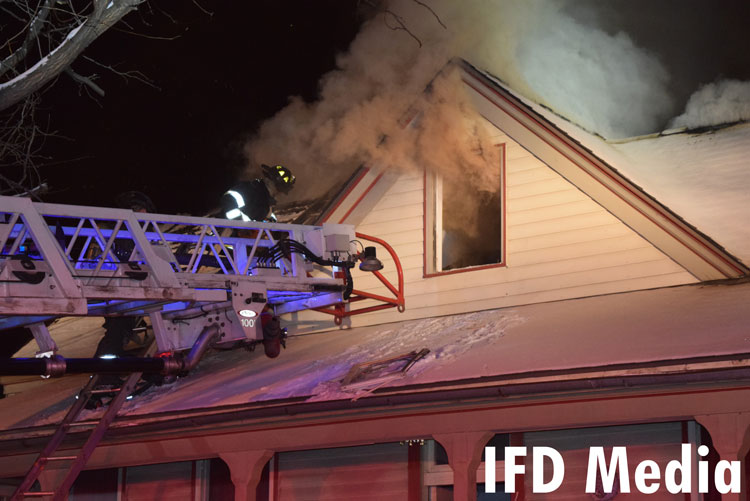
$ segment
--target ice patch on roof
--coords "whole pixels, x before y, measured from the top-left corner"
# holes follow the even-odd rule
[[[522,316],[510,311],[500,317],[483,312],[445,317],[432,318],[400,324],[393,328],[379,330],[366,338],[362,344],[353,346],[338,356],[340,362],[332,378],[325,378],[313,390],[311,400],[328,400],[346,398],[359,398],[371,390],[354,390],[343,387],[341,381],[353,364],[394,356],[405,352],[427,348],[431,351],[422,359],[418,360],[401,381],[414,379],[426,369],[435,370],[449,365],[466,352],[479,347],[495,344],[502,338],[507,329],[525,322]]]
[[[703,86],[691,96],[683,113],[672,120],[669,127],[684,127],[693,128],[732,123],[750,120],[750,81],[742,81],[730,79],[708,84]]]
[[[289,398],[293,396],[310,395],[310,401],[358,398],[369,390],[345,389],[341,381],[353,365],[370,361],[394,356],[407,352],[428,347],[430,354],[416,362],[403,379],[413,379],[426,369],[434,369],[448,365],[462,354],[480,345],[493,344],[502,338],[506,329],[524,322],[521,317],[510,312],[500,317],[490,316],[486,312],[463,315],[434,318],[400,324],[390,328],[381,328],[369,335],[361,338],[361,342],[333,354],[310,364],[298,375],[267,388],[263,399]]]

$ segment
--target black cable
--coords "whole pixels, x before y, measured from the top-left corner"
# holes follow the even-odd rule
[[[257,259],[262,265],[266,266],[287,256],[293,253],[300,254],[308,260],[322,266],[336,266],[348,269],[353,267],[354,263],[350,261],[343,261],[324,259],[316,255],[308,248],[301,243],[297,241],[289,239],[284,239],[268,249],[268,254]]]
[[[301,243],[291,239],[283,239],[268,249],[268,254],[259,258],[258,261],[262,266],[268,266],[276,261],[289,256],[293,253],[299,254],[308,260],[322,266],[334,266],[344,268],[346,275],[346,286],[343,292],[342,296],[344,300],[348,300],[353,292],[353,280],[351,270],[356,264],[352,261],[347,260],[343,261],[325,259],[315,254],[308,248]]]
[[[348,301],[353,291],[353,279],[351,273],[351,267],[346,267],[345,270],[347,282],[345,290],[343,291],[342,298]]]

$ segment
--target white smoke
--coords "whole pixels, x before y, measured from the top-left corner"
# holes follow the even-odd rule
[[[594,26],[576,21],[565,11],[566,1],[534,0],[390,0],[381,4],[387,10],[365,23],[346,54],[339,56],[336,69],[321,79],[319,100],[311,104],[292,97],[288,106],[263,125],[245,149],[251,166],[266,162],[284,163],[299,175],[295,198],[317,197],[344,179],[360,164],[377,164],[409,169],[416,166],[447,171],[473,179],[483,179],[475,174],[489,171],[487,164],[494,162],[492,145],[481,131],[476,113],[467,105],[460,81],[445,68],[450,60],[460,57],[506,81],[513,90],[548,107],[586,129],[608,138],[622,138],[659,131],[674,113],[674,105],[668,91],[669,75],[656,57],[638,46],[624,33],[610,34]],[[404,131],[405,116],[417,110],[419,123]]]
[[[750,82],[730,79],[704,85],[690,97],[683,113],[672,120],[669,126],[674,128],[683,127],[692,128],[738,122],[739,121],[750,120]]]
[[[621,138],[649,133],[659,129],[670,116],[673,105],[668,89],[669,75],[655,56],[636,46],[627,34],[621,32],[615,35],[610,35],[599,29],[582,25],[561,12],[544,11],[541,22],[534,23],[520,42],[516,56],[520,73],[536,95],[531,97],[586,129],[608,138]]]

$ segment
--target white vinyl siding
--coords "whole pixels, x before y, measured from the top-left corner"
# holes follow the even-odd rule
[[[350,317],[352,327],[526,304],[691,283],[696,281],[693,276],[578,189],[507,136],[499,133],[494,142],[505,144],[506,192],[506,266],[424,278],[424,173],[405,173],[365,217],[355,230],[383,239],[394,247],[403,267],[406,297],[406,311],[401,314],[392,309]],[[354,270],[355,289],[387,296],[388,292],[373,275]],[[382,273],[396,285],[397,281],[392,260],[385,250],[378,246],[378,256],[386,266]],[[313,312],[302,312],[299,318],[327,318]],[[363,300],[357,307],[375,304]],[[320,329],[324,324],[310,324]]]

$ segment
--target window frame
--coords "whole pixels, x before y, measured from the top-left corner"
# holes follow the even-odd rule
[[[498,143],[500,163],[500,182],[501,258],[500,262],[442,271],[442,248],[439,256],[436,241],[436,236],[440,229],[442,217],[437,218],[438,208],[442,207],[442,200],[438,200],[436,194],[442,190],[442,178],[436,173],[425,171],[423,178],[423,278],[431,278],[441,276],[503,267],[507,267],[506,196],[506,143]]]

